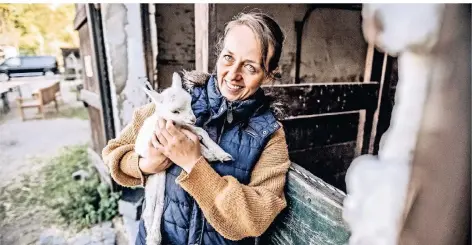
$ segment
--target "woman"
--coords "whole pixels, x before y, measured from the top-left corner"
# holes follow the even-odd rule
[[[222,163],[209,163],[201,156],[198,137],[190,132],[175,126],[169,121],[158,122],[159,134],[155,134],[149,145],[149,155],[142,159],[133,150],[136,136],[144,120],[154,112],[153,104],[149,104],[138,109],[134,114],[132,121],[117,138],[110,141],[103,151],[103,157],[115,181],[124,186],[132,186],[145,185],[145,176],[162,171],[166,171],[165,205],[161,228],[163,244],[255,244],[255,238],[263,233],[286,205],[284,194],[285,179],[290,163],[283,129],[270,110],[268,100],[260,87],[264,82],[271,81],[277,73],[284,37],[279,25],[267,15],[259,13],[241,14],[226,25],[225,32],[216,66],[216,74],[204,79],[204,85],[192,88],[192,108],[197,118],[196,125],[204,128],[209,134],[224,150],[232,155],[234,161]],[[141,220],[136,244],[144,244],[146,233]]]

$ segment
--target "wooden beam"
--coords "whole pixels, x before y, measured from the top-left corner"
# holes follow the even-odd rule
[[[143,43],[145,66],[147,78],[150,84],[154,86],[153,88],[157,90],[156,83],[154,76],[156,67],[155,66],[155,59],[153,51],[152,33],[151,29],[153,24],[155,25],[154,13],[151,13],[150,8],[153,4],[151,3],[141,3],[140,5],[141,15]]]
[[[374,52],[375,50],[374,45],[370,44],[368,46],[365,63],[364,78],[363,82],[368,82],[371,80],[372,68],[373,64]]]
[[[366,109],[369,113],[373,113],[376,105],[379,86],[379,83],[368,83],[358,82],[356,83],[332,83],[330,84],[318,83],[294,85],[295,84],[283,85],[264,86],[263,88],[266,94],[274,100],[282,114],[282,118],[288,119],[296,116],[350,111]],[[368,136],[371,132],[366,132]]]
[[[97,109],[101,111],[102,109],[100,97],[98,94],[88,90],[84,89],[80,90],[80,97],[79,95],[80,100]]]
[[[359,113],[359,118],[357,134],[356,142],[356,146],[354,156],[357,157],[361,155],[362,153],[363,146],[364,142],[364,130],[366,123],[366,110],[360,110]]]
[[[471,32],[471,13],[469,4],[446,4],[444,8],[438,42],[431,54],[432,58],[429,86],[422,117],[420,129],[413,159],[409,188],[406,218],[399,244],[407,245],[426,244],[430,245],[455,244],[470,244],[471,224],[470,220],[471,208],[470,204],[471,192],[471,123],[471,44],[470,40]]]
[[[215,47],[217,42],[216,13],[216,4],[196,3],[195,6],[195,70],[203,72],[212,72],[216,61]]]
[[[82,4],[78,3],[77,5],[76,3],[76,14],[73,23],[75,31],[76,30],[80,29],[80,27],[84,24],[87,19],[86,6],[86,4]]]
[[[368,153],[370,154],[374,154],[374,147],[375,141],[377,134],[377,129],[379,118],[380,111],[382,102],[385,101],[383,97],[384,97],[384,93],[385,77],[388,58],[388,54],[384,54],[384,57],[382,66],[382,70],[379,89],[377,103],[376,109],[373,116],[372,129],[370,136],[369,146]]]
[[[307,116],[298,116],[292,119],[282,120],[282,122],[286,136],[286,139],[290,152],[304,149],[348,142],[357,140],[357,122],[360,116],[359,111],[345,111],[347,112],[318,114]]]
[[[216,48],[216,46],[218,42],[217,15],[217,11],[216,4],[209,4],[209,19],[208,46],[208,70],[211,74],[212,73],[214,72],[217,59]]]
[[[195,6],[195,70],[208,73],[208,44],[209,10],[209,4],[201,3],[196,3]]]

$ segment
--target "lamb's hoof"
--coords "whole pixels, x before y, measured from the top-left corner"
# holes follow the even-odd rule
[[[224,154],[223,156],[219,157],[219,160],[223,162],[228,161],[229,161],[233,160],[232,156],[228,154]]]

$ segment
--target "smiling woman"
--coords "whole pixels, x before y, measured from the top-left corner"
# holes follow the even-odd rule
[[[277,23],[266,15],[260,15],[242,14],[234,20],[228,23],[225,29],[225,36],[220,42],[220,46],[223,46],[216,65],[218,81],[218,85],[224,97],[231,101],[244,100],[254,93],[265,81],[269,80],[278,75],[275,69],[277,68],[281,53],[284,37],[283,33]]]
[[[191,72],[184,74],[184,81],[192,81],[196,86],[190,89],[192,96],[192,109],[197,119],[196,126],[202,127],[221,148],[231,155],[234,160],[226,162],[209,162],[201,156],[198,140],[194,135],[169,122],[161,121],[157,123],[153,138],[159,141],[156,148],[150,143],[147,157],[140,157],[134,150],[134,142],[144,120],[155,111],[154,105],[150,104],[136,110],[131,123],[120,133],[118,138],[110,140],[103,151],[104,162],[109,166],[111,174],[117,183],[126,186],[145,185],[146,175],[166,170],[165,198],[161,226],[162,244],[255,244],[255,238],[264,233],[276,217],[286,206],[284,191],[286,175],[290,164],[284,130],[271,111],[269,101],[260,86],[277,76],[278,66],[284,40],[284,35],[278,24],[270,16],[260,13],[239,14],[226,26],[216,64],[216,75],[207,75]],[[136,244],[146,244],[146,229],[141,221]]]

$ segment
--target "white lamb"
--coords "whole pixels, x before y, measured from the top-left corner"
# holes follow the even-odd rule
[[[201,150],[202,154],[209,162],[216,161],[225,161],[232,160],[232,157],[222,149],[211,139],[206,131],[198,127],[192,126],[197,121],[191,107],[191,96],[182,86],[182,81],[180,76],[174,72],[172,86],[164,90],[160,94],[153,90],[144,89],[145,93],[149,96],[155,105],[155,113],[145,120],[138,134],[135,144],[135,152],[141,156],[146,158],[149,142],[155,130],[155,126],[159,118],[170,120],[200,136],[201,142]],[[142,215],[147,233],[146,244],[151,245],[156,245],[161,244],[162,236],[161,238],[160,227],[164,204],[165,182],[165,171],[149,176],[145,188],[145,207]]]

